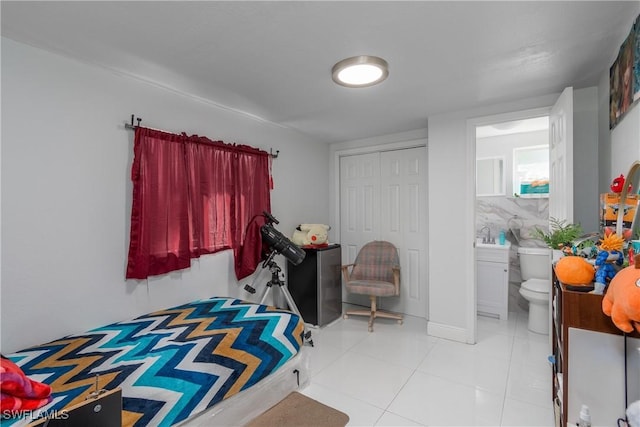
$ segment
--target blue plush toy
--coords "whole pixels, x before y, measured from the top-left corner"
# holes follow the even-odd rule
[[[601,250],[598,254],[595,261],[596,270],[595,277],[594,289],[593,293],[598,294],[603,294],[608,281],[609,281],[614,277],[618,270],[616,267],[622,266],[624,259],[623,253],[617,250]]]

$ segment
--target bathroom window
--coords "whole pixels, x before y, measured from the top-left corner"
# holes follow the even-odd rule
[[[514,149],[513,184],[514,195],[518,197],[527,197],[531,198],[542,197],[548,197],[549,193],[549,145],[540,145],[531,147],[517,148]]]

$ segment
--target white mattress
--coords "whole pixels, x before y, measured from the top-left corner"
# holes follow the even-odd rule
[[[298,354],[287,362],[277,371],[250,388],[222,401],[206,411],[179,424],[180,427],[240,426],[244,425],[285,398],[291,392],[305,387],[309,380],[309,356],[310,350],[308,346],[303,345]]]

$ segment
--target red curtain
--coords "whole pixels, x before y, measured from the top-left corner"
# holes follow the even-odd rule
[[[236,273],[239,279],[251,274],[260,260],[261,238],[251,233],[252,239],[244,239],[253,217],[270,210],[269,174],[268,153],[246,146],[232,145],[196,136],[177,135],[150,129],[138,127],[135,136],[132,172],[133,192],[129,253],[126,278],[140,279],[189,267],[191,258],[228,249],[234,249]]]
[[[233,247],[233,236],[231,231],[232,215],[232,199],[235,191],[233,180],[233,152],[226,150],[216,149],[211,145],[199,143],[192,137],[190,143],[185,144],[186,162],[190,167],[189,180],[191,222],[192,256],[197,257],[202,254],[212,253]]]
[[[234,181],[238,188],[233,204],[237,215],[234,233],[234,241],[244,243],[234,247],[235,272],[239,280],[252,274],[261,258],[262,243],[259,227],[264,224],[264,217],[258,215],[265,211],[271,212],[270,203],[270,187],[269,160],[268,156],[257,156],[241,151],[237,156],[234,171]]]

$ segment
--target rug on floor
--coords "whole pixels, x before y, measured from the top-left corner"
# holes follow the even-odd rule
[[[247,424],[247,427],[344,427],[350,419],[346,414],[297,392],[292,392],[283,400]]]

